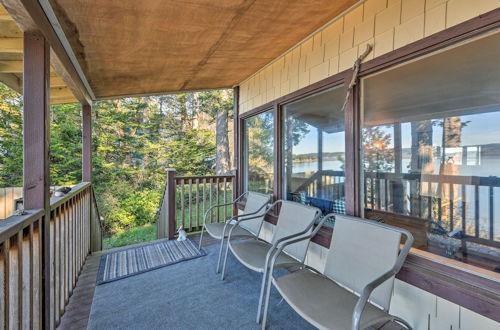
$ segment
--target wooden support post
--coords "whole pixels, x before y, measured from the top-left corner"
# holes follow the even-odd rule
[[[91,105],[82,105],[82,131],[83,135],[82,144],[82,182],[92,182],[92,130]]]
[[[345,182],[346,214],[354,216],[362,216],[360,208],[360,195],[359,191],[361,187],[359,180],[360,176],[360,165],[359,152],[360,148],[359,105],[359,87],[356,85],[349,97],[344,116],[345,120],[345,167]],[[344,83],[345,92],[347,93],[349,83],[352,77],[352,69],[346,72]]]
[[[240,90],[238,85],[233,88],[233,134],[234,138],[233,151],[233,160],[234,168],[239,168],[239,160],[241,156],[239,148],[240,139],[242,138],[242,134],[241,130],[239,126],[239,98]],[[233,183],[233,191],[234,191],[233,195],[239,196],[242,193],[241,190],[242,189],[239,184],[240,181],[238,176],[240,173],[235,171],[234,175],[235,175]]]
[[[28,210],[33,209],[45,209],[45,214],[42,227],[42,317],[43,327],[47,329],[51,327],[50,312],[50,229],[49,164],[48,160],[49,150],[49,118],[50,86],[49,82],[50,72],[49,52],[50,48],[41,33],[27,32],[24,35],[24,72],[23,76],[24,122],[24,147],[23,180],[24,208]]]
[[[166,197],[167,203],[167,227],[168,239],[173,239],[175,235],[176,229],[176,221],[175,217],[176,205],[176,196],[175,173],[175,169],[169,168],[167,171],[167,190],[166,194],[167,198]],[[183,198],[184,196],[180,197]]]

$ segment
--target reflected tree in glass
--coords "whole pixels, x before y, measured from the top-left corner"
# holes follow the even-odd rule
[[[245,120],[246,157],[247,167],[246,172],[247,190],[266,193],[272,193],[273,189],[274,167],[273,168],[274,150],[274,115],[272,111],[268,111]]]

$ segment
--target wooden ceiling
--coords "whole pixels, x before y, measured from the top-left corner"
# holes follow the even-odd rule
[[[112,0],[102,1],[78,0],[49,0],[95,95],[99,98],[231,87],[240,82],[358,1],[354,0],[312,0],[308,1],[286,0],[267,1],[263,0],[164,0]]]
[[[20,93],[22,93],[23,57],[23,33],[5,9],[0,4],[0,81]],[[56,74],[53,68],[51,68],[50,87],[51,104],[73,103],[78,101],[74,96],[72,91],[67,87],[65,82]]]

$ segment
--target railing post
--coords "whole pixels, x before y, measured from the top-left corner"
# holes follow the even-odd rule
[[[233,202],[238,196],[237,185],[238,179],[237,181],[238,175],[238,170],[237,168],[233,168],[232,171],[233,176],[232,181],[232,194]],[[233,216],[237,215],[238,213],[238,209],[236,204],[234,205],[233,206]]]
[[[175,174],[175,169],[169,168],[167,171],[167,189],[165,194],[167,203],[166,204],[166,215],[167,224],[166,222],[167,235],[168,239],[173,239],[176,231],[175,210],[176,212],[176,197]]]
[[[25,32],[24,37],[24,68],[23,72],[24,128],[24,139],[23,186],[24,206],[25,210],[34,209],[44,209],[45,213],[41,227],[42,263],[40,279],[42,279],[41,306],[39,313],[42,317],[42,327],[48,329],[54,324],[50,314],[50,225],[49,164],[48,160],[50,135],[49,130],[49,102],[50,98],[49,91],[50,64],[49,57],[49,45],[41,33],[35,32]]]
[[[82,105],[82,161],[82,182],[92,182],[92,130],[91,105]]]

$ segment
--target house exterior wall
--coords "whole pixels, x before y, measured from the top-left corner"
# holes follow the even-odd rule
[[[240,83],[239,112],[243,113],[280,97],[350,68],[356,59],[365,50],[367,42],[373,44],[374,48],[365,61],[369,60],[441,31],[499,7],[500,0],[367,0],[354,7],[344,15],[335,19],[324,27],[276,59],[251,77]]]
[[[335,19],[324,27],[276,59],[240,84],[239,110],[241,114],[328,77],[350,68],[356,59],[365,49],[367,43],[373,44],[374,48],[366,60],[372,59],[443,30],[500,7],[500,0],[368,0],[358,4],[342,16]],[[396,280],[390,312],[407,320],[416,329],[500,329],[500,324],[496,322],[402,281]],[[324,267],[327,249],[311,242],[305,262],[321,271]],[[270,241],[274,227],[271,223],[265,223],[260,237]]]

